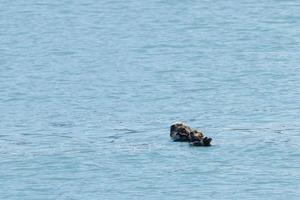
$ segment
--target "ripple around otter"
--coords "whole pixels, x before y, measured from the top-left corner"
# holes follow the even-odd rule
[[[19,200],[46,199],[102,199],[106,200],[125,199],[143,199],[148,200],[163,199],[188,199],[299,200],[300,166],[299,100],[300,96],[300,4],[297,0],[239,1],[138,1],[78,0],[72,1],[44,0],[40,2],[29,0],[1,0],[0,8],[0,199]],[[176,121],[183,121],[213,138],[211,148],[195,148],[183,143],[173,143],[169,138],[169,125]]]

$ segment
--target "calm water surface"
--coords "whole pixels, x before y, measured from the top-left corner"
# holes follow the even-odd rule
[[[135,0],[123,1],[89,0],[67,1],[47,0],[39,1],[1,0],[0,8],[0,199],[110,199],[245,199],[300,200],[300,8],[300,1],[292,0],[200,1],[189,0],[183,1],[141,1]],[[169,138],[169,125],[175,121],[184,121],[214,138],[212,148],[194,148],[185,143],[172,143]]]

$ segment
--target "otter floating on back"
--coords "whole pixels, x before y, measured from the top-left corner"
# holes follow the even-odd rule
[[[211,144],[212,138],[204,137],[204,134],[201,132],[193,129],[184,123],[180,122],[175,122],[177,123],[172,124],[170,128],[170,137],[176,142],[189,142],[191,145],[196,146],[211,146]]]

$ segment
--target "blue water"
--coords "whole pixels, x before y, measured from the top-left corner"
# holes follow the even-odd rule
[[[226,200],[239,199],[247,200],[251,199],[300,200],[300,2],[295,0],[199,1],[188,0],[184,1],[146,1],[46,0],[41,1],[1,0],[0,6],[0,199],[24,200],[67,199],[218,199]],[[213,146],[209,148],[190,147],[187,143],[173,143],[169,137],[169,125],[176,121],[184,121],[213,138]]]

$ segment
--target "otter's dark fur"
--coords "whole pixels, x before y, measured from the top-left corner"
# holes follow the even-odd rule
[[[212,139],[207,137],[204,137],[204,134],[201,132],[197,130],[194,130],[184,123],[180,122],[175,122],[177,123],[172,124],[170,128],[170,137],[174,140],[172,141],[181,142],[189,142],[191,145],[196,146],[211,146],[211,143]]]

